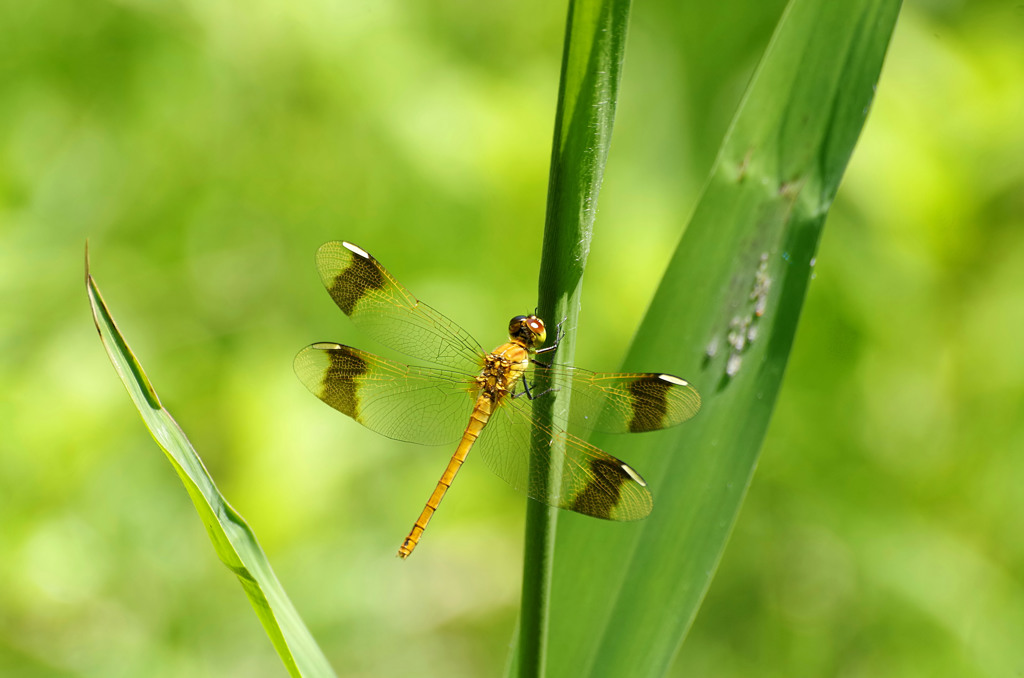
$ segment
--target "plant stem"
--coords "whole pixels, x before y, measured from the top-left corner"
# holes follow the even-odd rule
[[[556,358],[562,362],[572,362],[583,272],[590,245],[593,222],[614,119],[631,0],[570,0],[555,124],[544,240],[539,283],[539,314],[548,321],[552,338],[557,323],[562,322],[567,334],[559,345]],[[522,601],[519,639],[518,672],[523,678],[544,676],[554,542],[558,511],[531,499],[527,507]],[[554,410],[568,410],[570,394],[567,385],[555,384],[554,397],[538,399],[536,405],[541,422],[550,425]],[[559,488],[561,472],[559,449],[551,447],[544,469],[531,469],[531,478],[540,478],[547,488]],[[557,496],[557,492],[545,490],[545,496]]]

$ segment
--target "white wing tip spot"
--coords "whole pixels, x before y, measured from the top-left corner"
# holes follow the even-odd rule
[[[337,350],[342,348],[342,345],[336,343],[330,342],[319,342],[312,345],[312,349],[313,348],[320,350]]]
[[[646,483],[629,465],[622,463],[621,467],[633,480],[642,486],[646,487]]]
[[[665,374],[661,374],[657,377],[663,380],[672,384],[683,386],[688,386],[689,384],[687,381],[671,375]]]
[[[365,251],[359,247],[353,244],[346,241],[342,243],[344,247],[357,255],[362,257],[366,259],[371,259],[370,255]]]

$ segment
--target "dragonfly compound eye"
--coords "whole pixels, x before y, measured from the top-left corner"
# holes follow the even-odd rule
[[[542,320],[533,314],[532,316],[524,319],[527,326],[533,336],[533,341],[534,345],[539,346],[543,345],[546,339],[546,329]]]

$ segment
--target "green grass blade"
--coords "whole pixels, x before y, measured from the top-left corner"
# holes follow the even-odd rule
[[[547,212],[539,284],[539,314],[551,322],[562,320],[569,329],[576,326],[582,277],[590,244],[592,227],[613,125],[630,7],[630,0],[572,0],[569,5],[549,179]],[[522,676],[543,676],[547,640],[552,558],[558,511],[532,500],[527,505],[523,587],[519,634],[518,673]],[[553,409],[568,409],[570,393],[564,388],[556,391],[556,397],[538,400],[538,405],[547,408],[548,423]],[[556,355],[560,362],[571,362],[575,347],[575,334],[569,331],[564,338]],[[539,472],[555,484],[561,470],[556,465]]]
[[[560,521],[552,589],[552,611],[548,672],[552,675],[651,676],[664,674],[683,641],[713,575],[749,484],[789,355],[824,220],[865,119],[900,6],[899,0],[858,0],[844,3],[793,0],[786,10],[738,111],[686,232],[672,260],[627,359],[627,369],[672,371],[693,381],[704,397],[704,409],[694,420],[672,431],[642,436],[602,437],[597,444],[630,462],[646,476],[656,498],[654,513],[641,523],[614,526],[567,514]]]
[[[292,676],[334,676],[332,669],[281,586],[254,534],[243,518],[231,507],[217,488],[200,458],[177,423],[163,406],[138,361],[120,333],[90,272],[86,259],[86,284],[94,320],[102,342],[115,368],[151,434],[179,475],[205,526],[219,558],[236,575],[274,646]]]

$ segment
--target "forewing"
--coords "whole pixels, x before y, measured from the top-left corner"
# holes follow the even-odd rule
[[[403,365],[344,345],[332,343],[315,343],[299,352],[294,361],[294,369],[300,380],[312,393],[329,405],[372,430],[390,438],[431,445],[455,442],[460,438],[467,424],[474,405],[474,383],[471,378],[452,371]]]
[[[674,426],[691,418],[700,410],[701,397],[692,385],[680,378],[660,373],[600,373],[563,365],[542,366],[537,364],[530,374],[535,380],[543,370],[549,372],[551,377],[559,376],[571,384],[571,404],[569,417],[561,422],[572,430],[587,431],[593,430],[610,433],[645,432]]]
[[[407,355],[460,371],[473,372],[479,368],[482,349],[472,336],[447,317],[418,300],[374,258],[358,247],[349,243],[333,241],[320,246],[316,257],[318,270],[324,285],[338,306],[363,331],[381,343]]]
[[[608,520],[629,521],[642,519],[650,513],[653,504],[651,495],[642,477],[627,464],[564,430],[536,425],[532,420],[532,405],[524,399],[506,398],[494,412],[474,447],[493,472],[517,490],[536,500],[552,506]],[[561,483],[555,488],[546,487],[542,479],[551,460],[552,450],[560,449],[562,442],[564,446]]]

